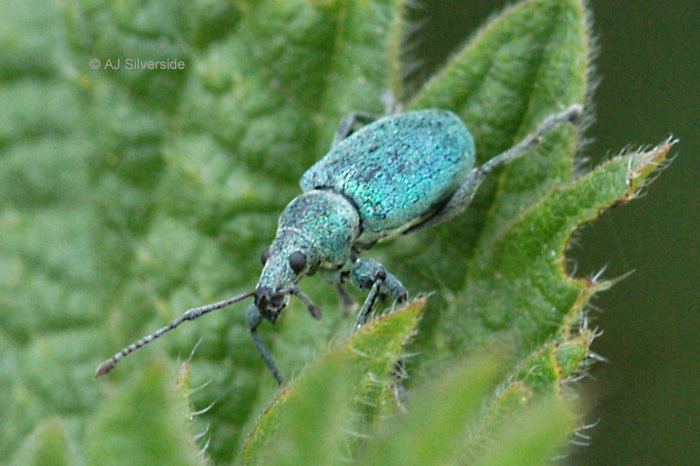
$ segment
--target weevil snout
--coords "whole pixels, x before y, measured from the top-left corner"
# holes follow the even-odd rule
[[[260,308],[261,307],[266,307],[272,300],[273,291],[269,287],[263,286],[259,286],[255,291],[255,305]]]
[[[265,286],[260,286],[256,289],[254,301],[256,306],[263,315],[274,322],[282,309],[286,306],[289,298],[289,294],[284,292],[274,291],[269,287]]]
[[[262,316],[274,323],[283,309],[285,308],[289,301],[292,286],[298,278],[290,268],[285,260],[283,255],[279,254],[277,245],[273,245],[272,251],[266,261],[259,281],[256,287],[254,303],[260,312]]]

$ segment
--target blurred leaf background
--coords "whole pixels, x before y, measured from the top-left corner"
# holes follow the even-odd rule
[[[351,18],[344,32],[357,47],[346,50],[345,60],[336,62],[319,47],[335,25],[295,11],[293,4],[268,2],[275,8],[254,8],[253,2],[194,1],[185,14],[178,3],[114,4],[107,10],[100,2],[48,3],[38,1],[2,3],[4,20],[0,22],[1,146],[3,150],[2,249],[13,252],[2,256],[2,386],[4,391],[1,451],[20,465],[60,450],[65,458],[52,457],[50,462],[71,464],[83,437],[89,463],[134,463],[149,458],[171,464],[203,462],[191,432],[208,427],[209,449],[220,462],[228,459],[251,426],[240,426],[240,419],[253,420],[276,390],[250,345],[240,310],[204,320],[163,341],[153,353],[187,358],[199,336],[206,336],[191,365],[181,366],[176,388],[165,360],[138,354],[131,363],[140,370],[121,370],[102,386],[84,378],[98,359],[190,306],[217,298],[234,284],[249,287],[257,273],[259,250],[283,203],[294,195],[297,175],[322,153],[339,117],[349,109],[382,110],[377,96],[396,80],[398,71],[382,65],[377,43],[392,45],[397,26],[388,13],[391,2],[376,2],[372,11],[325,9],[329,17]],[[676,166],[670,170],[682,180],[671,186],[679,198],[659,201],[661,216],[626,217],[617,211],[580,236],[579,275],[587,275],[610,261],[609,277],[637,267],[638,273],[597,303],[610,311],[595,317],[608,332],[595,349],[611,358],[593,389],[603,421],[592,431],[594,447],[575,451],[574,461],[618,464],[684,461],[673,442],[680,442],[693,412],[678,389],[678,406],[663,395],[696,380],[662,373],[695,361],[672,353],[691,348],[672,339],[694,329],[679,322],[693,315],[692,269],[671,266],[676,275],[662,269],[676,250],[683,264],[697,265],[697,238],[668,240],[691,231],[690,192],[680,188],[693,177]],[[689,20],[679,9],[658,14],[641,8],[635,11],[612,8],[602,11],[626,12],[639,21],[617,21],[609,30],[619,34],[607,50],[607,28],[601,30],[601,93],[611,77],[625,81],[612,92],[596,96],[599,119],[589,134],[599,137],[585,154],[613,153],[628,143],[657,142],[673,132],[683,138],[683,153],[692,152],[692,134],[683,134],[692,117],[661,123],[658,114],[677,119],[690,99],[671,98],[687,66],[672,74],[675,60],[662,67],[639,51],[662,51],[660,39],[647,49],[636,47],[618,25],[634,28],[650,20],[642,44],[658,39],[655,21]],[[417,68],[408,76],[408,95],[500,4],[493,2],[440,3],[410,10],[409,16],[428,20],[414,35]],[[344,324],[329,311],[321,327],[292,309],[279,330],[266,329],[283,367],[290,372],[311,359]],[[460,271],[430,257],[411,260],[408,253],[421,248],[415,241],[383,253],[403,268],[401,277],[424,288],[439,275],[449,289],[459,289]],[[198,58],[189,74],[93,72],[87,62],[93,57]],[[626,67],[613,58],[612,72],[605,72],[605,55],[627,45],[635,51]],[[310,86],[329,67],[335,71],[321,96]],[[181,413],[200,408],[210,408],[191,423]],[[508,464],[508,449],[499,457],[484,457],[487,464]],[[307,284],[313,296],[328,296],[322,283]],[[423,98],[426,106],[445,96],[438,88]],[[359,86],[347,86],[351,79],[365,74],[373,77]],[[675,87],[648,84],[653,77],[675,81]],[[488,279],[483,299],[499,298]],[[327,406],[340,406],[331,386]],[[682,303],[662,305],[664,295],[679,301],[689,291]],[[429,263],[431,275],[410,273]],[[324,308],[333,309],[335,299],[319,298]],[[646,112],[631,110],[642,101],[650,103]],[[160,442],[138,434],[146,427]],[[654,100],[650,89],[668,89]],[[108,453],[132,450],[133,458]],[[620,129],[607,133],[603,130],[617,121]],[[467,106],[461,116],[479,117]],[[585,353],[562,353],[579,361]],[[658,277],[676,279],[664,287]],[[291,36],[275,35],[287,27]]]

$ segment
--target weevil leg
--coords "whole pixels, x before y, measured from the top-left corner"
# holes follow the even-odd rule
[[[408,378],[408,375],[405,368],[405,364],[403,359],[398,359],[393,365],[390,375],[392,381],[390,387],[393,389],[394,397],[399,408],[404,411],[406,410],[407,402],[408,400],[406,388],[403,382]]]
[[[394,301],[398,303],[402,303],[406,301],[408,297],[407,290],[397,277],[386,270],[382,264],[375,260],[367,258],[359,258],[353,264],[351,272],[353,281],[361,290],[371,289],[359,313],[354,328],[357,329],[363,325],[367,320],[380,293],[383,292],[391,296]]]
[[[353,313],[358,307],[358,303],[352,295],[348,293],[344,287],[343,283],[337,282],[335,286],[338,296],[343,317],[346,317]]]
[[[370,291],[359,313],[356,321],[353,328],[355,331],[365,324],[368,318],[371,313],[379,292],[379,289],[384,282],[385,278],[377,277],[373,283]]]
[[[354,133],[359,128],[355,128],[358,124],[364,126],[380,118],[379,116],[373,114],[362,112],[352,112],[342,120],[333,140],[332,147],[336,146],[340,142]]]
[[[433,225],[441,223],[460,214],[469,206],[485,177],[487,173],[482,170],[483,166],[472,170],[464,181],[451,196],[445,205],[441,207],[438,211],[425,221],[408,230],[411,232],[416,232]]]
[[[541,123],[537,130],[524,138],[521,142],[482,165],[472,170],[466,178],[444,205],[432,216],[424,222],[411,229],[410,231],[417,231],[442,222],[460,214],[468,207],[486,176],[495,169],[511,162],[523,156],[531,149],[540,144],[544,136],[551,131],[567,123],[577,123],[582,113],[582,108],[578,105],[573,105],[563,112],[550,116]]]
[[[339,142],[347,138],[357,130],[359,125],[363,126],[373,122],[382,116],[364,112],[352,112],[342,120],[340,125],[333,140],[332,147],[336,146]],[[385,108],[385,115],[393,115],[402,111],[402,104],[396,100],[391,90],[387,90],[380,98]]]
[[[403,107],[402,103],[398,101],[391,90],[387,90],[382,94],[380,98],[385,108],[385,115],[392,115],[403,112]]]
[[[272,356],[271,352],[269,351],[257,329],[262,320],[262,315],[254,304],[251,304],[247,311],[247,317],[249,329],[254,343],[268,368],[279,385],[284,385],[284,379]]]

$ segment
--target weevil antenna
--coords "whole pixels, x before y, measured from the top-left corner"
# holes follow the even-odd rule
[[[97,369],[95,374],[95,378],[107,374],[120,362],[127,356],[158,338],[167,332],[176,328],[185,321],[193,320],[207,313],[224,308],[254,295],[256,291],[252,290],[215,303],[187,310],[183,315],[172,321],[167,325],[126,347],[107,360],[100,364]]]

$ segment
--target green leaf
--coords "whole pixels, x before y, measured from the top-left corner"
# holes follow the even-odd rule
[[[254,435],[263,439],[250,438],[244,451],[245,464],[276,465],[322,464],[329,465],[340,463],[339,455],[343,450],[343,433],[350,410],[349,402],[350,384],[342,364],[329,358],[328,363],[307,372],[302,380],[297,381],[294,388],[295,392],[278,402],[286,404],[283,408],[273,407],[262,416]]]
[[[400,357],[407,341],[412,336],[425,304],[425,299],[419,299],[395,312],[375,320],[336,345],[284,389],[270,407],[265,410],[245,444],[243,457],[246,464],[307,464],[311,462],[322,464],[335,464],[342,460],[341,455],[351,456],[354,451],[351,431],[361,435],[378,411],[391,411],[381,405],[395,401],[385,395],[391,388],[393,382],[390,375],[393,366]]]
[[[581,178],[573,175],[576,130],[564,127],[547,137],[540,148],[490,178],[468,212],[447,224],[372,250],[414,293],[437,289],[404,368],[413,377],[403,382],[386,379],[420,311],[413,306],[348,339],[370,345],[364,353],[380,355],[377,359],[343,353],[343,344],[328,352],[329,341],[350,328],[350,320],[340,317],[332,288],[314,277],[303,281],[304,290],[325,310],[321,324],[312,325],[296,302],[274,326],[264,325],[262,333],[292,384],[282,396],[251,343],[241,308],[227,310],[186,326],[133,357],[104,381],[92,382],[95,364],[116,350],[180,314],[181,310],[252,288],[258,276],[260,250],[272,240],[279,211],[299,192],[299,175],[326,151],[341,117],[351,111],[382,113],[381,95],[390,88],[407,108],[451,108],[465,120],[476,140],[480,163],[513,145],[550,113],[587,99],[589,52],[586,11],[581,0],[525,0],[497,15],[409,101],[401,83],[401,40],[407,29],[400,0],[292,0],[153,0],[146,2],[11,0],[0,5],[0,133],[0,387],[0,455],[22,464],[40,463],[47,457],[70,464],[115,462],[226,463],[240,454],[248,431],[247,455],[271,462],[357,457],[386,418],[395,417],[396,395],[406,390],[410,401],[421,407],[419,386],[498,340],[516,357],[506,362],[499,390],[480,397],[483,409],[467,440],[444,437],[446,450],[504,440],[503,459],[524,447],[503,432],[510,419],[539,415],[527,407],[548,396],[564,397],[563,387],[588,366],[593,333],[584,326],[587,300],[612,283],[568,278],[563,266],[565,246],[573,230],[613,203],[631,200],[666,154],[670,145],[612,160]],[[185,70],[91,70],[90,59],[182,59]],[[168,370],[176,360],[194,352],[185,379],[179,386]],[[543,459],[558,441],[543,428],[536,451]],[[168,356],[154,365],[148,352],[161,351]],[[424,459],[427,463],[431,445],[414,445]],[[206,410],[190,423],[192,410]],[[269,445],[273,430],[281,443]],[[207,435],[194,437],[208,425]]]
[[[515,417],[510,419],[508,424],[492,438],[490,444],[480,453],[472,464],[482,466],[537,466],[550,463],[557,452],[567,439],[576,422],[571,407],[556,398],[547,398],[521,412]]]
[[[379,95],[390,88],[390,79],[386,52],[396,45],[389,26],[394,20],[394,1],[378,0],[370,2],[338,1],[309,3],[296,0],[287,2],[268,1],[260,2],[243,16],[234,34],[212,47],[196,68],[196,78],[189,87],[183,101],[185,124],[211,133],[224,143],[234,157],[270,176],[296,184],[300,173],[327,149],[341,117],[359,107],[376,113],[382,110]]]
[[[370,439],[359,464],[374,465],[435,465],[458,464],[509,465],[535,465],[546,464],[567,439],[575,422],[571,406],[553,397],[548,397],[526,408],[513,412],[507,422],[492,431],[490,437],[478,436],[478,429],[490,413],[483,411],[484,401],[491,398],[508,365],[502,354],[502,348],[494,347],[491,352],[475,356],[464,362],[457,363],[438,379],[429,381],[416,389],[410,411],[385,420],[378,434]]]
[[[130,384],[121,386],[102,408],[88,428],[86,439],[87,456],[90,464],[117,465],[186,465],[205,464],[206,462],[192,439],[188,417],[189,406],[187,396],[187,386],[182,384],[177,391],[170,379],[166,364],[155,361],[131,377]]]
[[[450,351],[461,355],[481,345],[509,335],[516,353],[523,355],[552,338],[567,339],[577,331],[582,311],[592,295],[609,287],[611,283],[594,279],[573,279],[567,276],[563,263],[564,254],[569,238],[578,225],[595,219],[604,208],[633,199],[647,176],[665,159],[673,143],[666,143],[651,151],[630,154],[615,158],[586,175],[554,189],[499,232],[488,248],[481,248],[470,264],[467,285],[455,301],[468,312],[459,312],[456,306],[443,315],[440,328]],[[463,345],[464,340],[472,342],[469,349]]]
[[[427,384],[414,392],[415,402],[411,404],[409,412],[389,419],[384,425],[381,433],[371,440],[359,464],[376,465],[442,465],[451,463],[465,434],[478,417],[484,399],[489,397],[494,391],[498,381],[503,375],[505,364],[501,357],[487,355],[475,358],[467,364],[459,365],[437,380]]]
[[[37,466],[44,465],[67,466],[77,464],[74,459],[74,455],[71,449],[65,427],[59,419],[52,418],[45,421],[38,425],[34,433],[28,437],[24,443],[19,449],[12,462],[12,464],[20,466]]]

